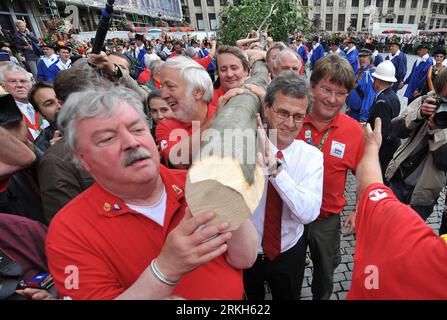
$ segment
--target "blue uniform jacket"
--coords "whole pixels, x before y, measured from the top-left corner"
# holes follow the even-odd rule
[[[394,66],[395,66],[396,72],[395,76],[397,80],[397,82],[393,84],[393,91],[397,92],[399,83],[404,81],[405,76],[407,72],[407,60],[406,55],[402,52],[400,52],[398,56],[395,57],[391,60]],[[386,60],[390,60],[388,55],[385,59]]]
[[[404,96],[409,99],[413,99],[415,98],[413,94],[416,90],[417,91],[421,92],[427,80],[427,74],[429,67],[433,65],[433,61],[432,58],[428,58],[424,63],[424,61],[420,62],[418,66],[416,66],[417,60],[413,65],[411,73],[405,81],[404,84],[408,84]]]
[[[322,58],[323,57],[325,52],[323,46],[320,44],[318,44],[317,48],[316,48],[312,50],[312,54],[310,60],[311,69],[313,70],[318,60]]]
[[[335,54],[339,54],[340,56],[346,59],[347,59],[347,57],[346,53],[342,50],[340,48],[339,52],[335,52]],[[328,50],[330,51],[327,53],[331,54],[333,53],[332,50]]]
[[[375,58],[373,63],[376,68],[381,62],[383,62],[383,58],[380,54],[379,52]]]
[[[348,115],[354,119],[360,122],[366,122],[368,118],[369,112],[374,101],[376,94],[373,87],[373,78],[371,74],[375,71],[374,65],[370,65],[363,69],[358,70],[355,78],[357,79],[355,88],[351,91],[346,101],[346,104],[349,109]]]
[[[305,45],[303,45],[298,48],[297,52],[301,57],[303,61],[304,64],[306,64],[308,60],[307,52],[305,47],[303,46]]]
[[[57,65],[60,59],[58,56],[51,65],[47,66],[44,61],[44,59],[40,60],[37,66],[37,75],[36,77],[37,81],[42,81],[50,83],[53,83],[56,77],[61,71]]]
[[[354,74],[358,74],[357,73],[359,69],[358,56],[358,51],[359,50],[355,49],[348,53],[347,54],[347,59],[348,61],[351,65],[353,69]],[[349,52],[349,49],[348,50]]]

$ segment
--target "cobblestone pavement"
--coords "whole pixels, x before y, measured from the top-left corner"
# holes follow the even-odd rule
[[[334,289],[330,300],[344,300],[350,288],[354,263],[353,262],[356,241],[355,236],[343,237],[342,234],[340,247],[341,255],[341,263],[335,271],[334,278]],[[345,195],[347,203],[342,214],[342,224],[350,212],[354,209],[356,196],[355,193],[355,176],[349,173],[345,190]],[[445,195],[445,191],[439,196],[438,204],[434,208],[432,215],[428,218],[427,223],[437,233],[441,222],[442,212],[444,207]],[[311,286],[313,267],[311,263],[306,267],[301,294],[301,300],[312,300]],[[408,69],[407,77],[410,72],[413,64],[417,57],[407,55]],[[402,110],[407,105],[406,100],[403,96],[405,87],[397,93],[401,101]],[[272,299],[267,284],[266,299]]]

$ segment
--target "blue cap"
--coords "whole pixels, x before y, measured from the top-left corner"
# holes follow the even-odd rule
[[[4,50],[0,50],[0,61],[11,61],[10,58],[9,53]]]

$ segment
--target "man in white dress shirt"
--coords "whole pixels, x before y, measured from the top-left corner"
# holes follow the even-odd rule
[[[18,107],[23,115],[30,134],[29,135],[30,140],[34,141],[43,129],[49,126],[49,123],[38,113],[35,110],[28,100],[28,94],[31,87],[31,76],[26,70],[14,64],[10,64],[0,67],[0,84],[6,91],[12,95]]]
[[[244,271],[244,287],[248,300],[264,300],[264,282],[268,281],[274,300],[297,300],[300,296],[305,267],[306,247],[303,235],[305,225],[315,220],[319,214],[322,198],[323,174],[323,154],[317,149],[295,138],[300,131],[305,117],[309,113],[312,103],[312,98],[308,80],[290,71],[285,71],[276,77],[269,85],[265,97],[264,113],[268,126],[269,139],[267,142],[270,155],[265,156],[269,172],[264,195],[252,218],[254,224],[262,241],[259,245],[257,259],[253,267]]]

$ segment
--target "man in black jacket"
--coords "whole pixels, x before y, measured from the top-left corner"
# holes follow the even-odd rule
[[[383,178],[388,164],[400,144],[400,139],[391,133],[391,120],[399,115],[400,111],[400,102],[398,97],[391,87],[397,80],[395,77],[395,68],[391,61],[387,60],[379,64],[372,76],[375,78],[374,83],[374,89],[377,94],[369,113],[368,121],[373,129],[376,117],[382,118],[382,126],[381,130],[383,141],[379,153],[379,157]]]
[[[39,41],[35,35],[31,32],[28,29],[25,21],[21,20],[17,20],[16,23],[17,31],[14,36],[14,40],[17,48],[25,59],[28,66],[30,70],[34,77],[38,76],[37,75],[37,63],[39,59],[38,51],[41,50],[39,46]]]

